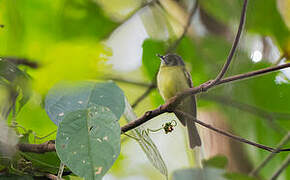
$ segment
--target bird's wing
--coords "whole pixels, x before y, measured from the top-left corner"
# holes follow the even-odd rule
[[[189,87],[192,88],[193,86],[193,84],[192,79],[190,73],[185,69],[187,68],[183,67],[183,71],[188,83]]]

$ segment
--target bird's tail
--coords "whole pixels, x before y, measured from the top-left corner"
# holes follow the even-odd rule
[[[197,146],[201,146],[201,140],[197,129],[195,124],[191,119],[187,118],[186,125],[188,133],[189,141],[189,145],[191,149],[195,148]]]

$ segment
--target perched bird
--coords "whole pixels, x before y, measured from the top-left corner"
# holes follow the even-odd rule
[[[185,68],[185,64],[181,57],[175,54],[168,54],[164,56],[156,55],[161,58],[161,63],[159,71],[157,77],[157,84],[159,91],[161,95],[165,101],[174,96],[178,93],[183,91],[186,89],[193,87],[193,86],[190,74]],[[192,149],[197,146],[201,146],[201,140],[194,122],[193,118],[185,115],[185,114],[178,112],[174,112],[176,116],[182,124],[187,127],[188,134],[189,140],[189,145]],[[182,102],[177,106],[177,110],[183,112],[187,113],[196,118],[196,103],[195,96],[189,96],[182,100]]]

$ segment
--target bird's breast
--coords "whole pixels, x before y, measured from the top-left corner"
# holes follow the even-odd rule
[[[170,66],[168,67],[161,67],[158,74],[157,81],[158,88],[160,93],[164,100],[166,100],[176,95],[177,93],[189,88],[188,82],[184,74],[182,67],[176,66]]]

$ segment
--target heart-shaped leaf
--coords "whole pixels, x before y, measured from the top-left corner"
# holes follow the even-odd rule
[[[77,110],[90,108],[92,106],[100,105],[109,108],[115,115],[119,119],[123,113],[125,105],[124,100],[124,96],[122,91],[115,83],[111,82],[103,82],[84,81],[76,83],[68,82],[63,82],[58,84],[51,89],[48,94],[45,101],[45,108],[47,113],[52,121],[57,125],[61,122],[66,114]]]
[[[117,117],[114,114],[109,108],[97,105],[91,107],[88,109],[79,110],[67,113],[62,122],[60,122],[56,140],[56,150],[62,162],[66,165],[76,174],[89,180],[101,179],[114,163],[120,152],[120,128]]]

